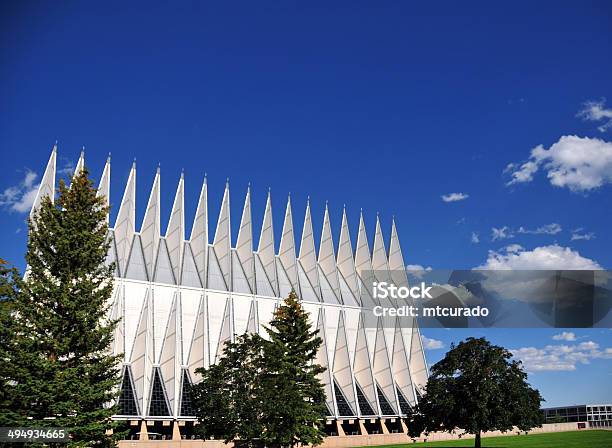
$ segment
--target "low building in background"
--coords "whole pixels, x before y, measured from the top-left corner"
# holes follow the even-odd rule
[[[545,423],[559,423],[586,422],[590,428],[605,428],[612,427],[612,404],[589,404],[585,405],[577,405],[546,408],[542,409],[545,419]]]

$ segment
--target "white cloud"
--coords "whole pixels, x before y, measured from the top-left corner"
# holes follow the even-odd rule
[[[594,239],[595,239],[595,235],[593,232],[583,233],[579,233],[581,230],[578,229],[573,232],[572,233],[571,237],[571,241],[584,240],[588,241]]]
[[[519,164],[512,163],[508,164],[504,170],[504,173],[511,173],[512,178],[506,185],[508,186],[517,183],[521,183],[530,182],[533,180],[533,176],[537,171],[539,167],[537,163],[532,161],[528,161],[519,166]]]
[[[562,227],[557,223],[552,223],[547,225],[542,226],[535,229],[527,229],[521,226],[517,231],[518,233],[527,234],[547,234],[552,235],[562,232]]]
[[[582,350],[596,350],[599,348],[599,344],[596,343],[592,341],[588,341],[584,342],[581,342],[578,346],[579,349]]]
[[[551,184],[557,187],[566,187],[575,192],[585,192],[595,189],[612,182],[612,143],[599,139],[569,135],[562,137],[547,150],[541,145],[533,148],[528,161],[519,166],[515,164],[509,164],[504,171],[511,174],[511,180],[505,184],[509,186],[520,183],[532,182],[535,173],[541,168],[544,169]]]
[[[31,209],[35,201],[39,185],[36,185],[29,190],[25,191],[20,199],[13,204],[12,203],[11,209],[19,213],[28,213]]]
[[[599,344],[592,341],[588,341],[577,344],[567,345],[548,345],[543,348],[527,347],[511,350],[515,358],[522,362],[526,370],[530,372],[547,371],[574,371],[579,364],[585,365],[590,363],[593,359],[612,359],[612,350],[608,348],[601,350]]]
[[[492,238],[491,236],[492,241],[507,239],[515,237],[514,236],[514,232],[508,226],[504,226],[500,228],[497,228],[493,227],[492,230]]]
[[[476,244],[478,244],[480,242],[479,235],[478,233],[474,232],[472,232],[471,237],[471,243]]]
[[[521,248],[517,249],[514,245],[510,246],[514,249],[503,252],[489,251],[488,257],[485,263],[477,269],[505,270],[503,269],[527,270],[535,270],[539,269],[550,270],[566,269],[569,270],[599,270],[603,268],[594,260],[581,256],[578,252],[571,249],[554,244],[554,245],[537,247],[530,251]]]
[[[552,223],[533,229],[529,229],[521,226],[516,230],[506,226],[498,228],[494,227],[492,228],[491,239],[493,241],[508,239],[514,238],[516,233],[521,234],[527,234],[540,235],[545,234],[550,235],[554,235],[562,231],[561,225],[557,223]]]
[[[506,253],[517,253],[523,250],[524,250],[522,246],[518,244],[511,244],[507,246],[504,249]]]
[[[469,194],[463,193],[457,192],[459,193],[451,193],[443,195],[441,197],[444,202],[455,202],[464,200],[468,198],[469,198]]]
[[[568,361],[550,353],[545,349],[538,349],[534,347],[525,347],[522,348],[511,350],[514,358],[521,361],[524,367],[528,372],[549,371],[572,371],[576,370],[575,362]]]
[[[39,185],[35,183],[38,174],[30,170],[26,170],[24,178],[16,185],[7,188],[2,192],[0,194],[0,205],[12,212],[25,213],[29,212],[35,200]]]
[[[423,345],[424,349],[429,350],[435,350],[444,348],[444,344],[442,341],[426,337],[427,336],[422,336]]]
[[[552,339],[558,341],[575,341],[576,337],[575,333],[564,331],[560,333],[553,336]]]
[[[612,129],[612,109],[605,109],[605,99],[601,99],[600,101],[588,101],[583,104],[583,108],[576,115],[586,121],[602,122],[604,123],[597,127],[600,132],[604,132]]]
[[[57,169],[57,173],[55,173],[59,176],[64,176],[70,178],[71,178],[74,173],[75,165],[72,161],[68,159],[64,159],[62,167]]]
[[[501,299],[514,299],[533,304],[550,304],[549,283],[555,277],[549,271],[564,270],[596,270],[601,268],[597,262],[581,256],[578,252],[556,245],[537,247],[532,250],[528,250],[517,244],[512,244],[496,251],[489,251],[487,261],[474,269],[479,271],[483,277],[481,281],[483,289],[495,294]]]
[[[421,265],[417,264],[408,264],[410,265],[406,265],[406,270],[409,271],[409,274],[417,278],[422,278],[426,272],[428,272],[432,270],[432,266],[425,267]]]

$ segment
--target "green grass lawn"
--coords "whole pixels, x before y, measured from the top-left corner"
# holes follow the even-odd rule
[[[596,430],[586,430],[582,431],[577,431],[516,436],[488,437],[482,439],[482,447],[491,448],[519,448],[517,447],[536,448],[608,448],[612,448],[612,431]],[[386,445],[378,448],[390,447],[388,448],[429,447],[474,447],[474,439],[464,439],[462,440],[443,441],[437,442],[409,444]]]

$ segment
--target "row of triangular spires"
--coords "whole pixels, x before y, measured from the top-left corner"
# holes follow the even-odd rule
[[[353,252],[346,213],[343,209],[340,239],[336,256],[328,208],[326,204],[318,255],[316,251],[309,200],[307,204],[298,257],[296,249],[290,196],[287,202],[279,252],[275,253],[271,197],[269,192],[257,251],[253,250],[250,186],[247,190],[236,247],[231,248],[230,203],[229,181],[225,189],[213,242],[209,245],[207,184],[205,178],[201,191],[190,238],[185,241],[184,194],[184,175],[180,177],[165,237],[160,235],[160,170],[156,172],[140,232],[136,230],[136,167],[134,163],[131,169],[112,233],[114,242],[109,259],[117,264],[117,276],[197,287],[245,292],[260,293],[258,283],[274,296],[285,294],[284,290],[294,288],[306,299],[351,305],[365,305],[363,296],[370,296],[369,291],[364,291],[363,282],[373,274],[380,280],[392,277],[396,284],[407,283],[402,253],[394,219],[392,223],[388,257],[379,219],[377,215],[373,249],[371,253],[363,217],[361,213],[356,248]],[[35,213],[43,196],[51,194],[55,188],[55,169],[57,148],[54,147],[31,212]],[[110,159],[107,159],[97,192],[108,199],[110,188]],[[82,152],[74,172],[84,167],[84,156]]]
[[[199,379],[194,369],[216,362],[225,342],[244,332],[266,334],[263,326],[268,324],[277,302],[269,299],[257,299],[241,296],[228,297],[221,294],[205,295],[194,290],[178,292],[173,287],[149,285],[124,280],[124,287],[116,290],[111,315],[112,319],[123,318],[114,335],[114,353],[124,353],[125,374],[130,376],[128,385],[124,384],[122,395],[133,396],[133,400],[124,401],[121,416],[147,416],[156,415],[152,409],[155,387],[167,403],[167,415],[186,416],[191,414],[180,414],[183,403],[178,401],[186,378],[190,381]],[[327,369],[321,378],[325,388],[329,415],[340,417],[373,416],[407,414],[407,406],[413,406],[417,398],[416,390],[423,386],[426,376],[418,328],[405,328],[398,320],[386,324],[379,317],[375,325],[366,325],[363,312],[356,309],[312,304],[305,304],[313,326],[318,329],[323,342],[316,361]]]

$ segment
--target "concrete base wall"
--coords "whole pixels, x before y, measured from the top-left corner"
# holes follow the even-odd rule
[[[331,436],[326,438],[320,448],[332,448],[385,445],[389,444],[412,443],[412,439],[406,434],[395,433],[397,434],[381,434],[346,436]],[[220,441],[209,440],[205,441],[201,440],[125,440],[119,442],[119,448],[226,448],[233,445],[226,445]],[[578,430],[578,423],[559,423],[555,424],[545,424],[540,428],[536,428],[530,431],[529,434],[558,432],[573,431]],[[416,441],[435,441],[459,439],[458,433],[454,434],[446,433],[433,433],[425,437],[419,437]],[[498,431],[484,433],[482,437],[501,436],[508,436],[517,435],[517,431],[502,433]],[[472,435],[467,435],[460,437],[463,439],[473,439]]]

